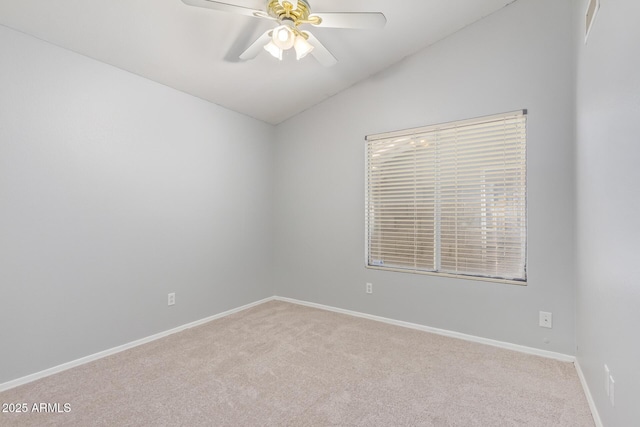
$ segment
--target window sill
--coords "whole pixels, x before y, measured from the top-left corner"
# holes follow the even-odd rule
[[[435,276],[459,279],[507,284],[523,286],[527,286],[527,280],[515,280],[486,277],[454,274],[437,272],[409,270],[399,268],[387,267],[373,266],[365,264],[365,268],[369,269],[414,274]]]

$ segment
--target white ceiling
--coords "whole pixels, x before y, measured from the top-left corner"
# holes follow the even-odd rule
[[[0,23],[52,43],[269,123],[277,124],[404,58],[509,4],[515,0],[310,0],[312,12],[383,12],[389,21],[383,30],[359,30],[315,28],[311,31],[338,59],[338,64],[329,68],[322,67],[311,55],[300,61],[287,55],[281,63],[264,51],[254,60],[242,62],[236,57],[259,36],[273,25],[271,21],[188,6],[179,0],[0,0]],[[222,0],[230,3],[263,10],[266,0]]]

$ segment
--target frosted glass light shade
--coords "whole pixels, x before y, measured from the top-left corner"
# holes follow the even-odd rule
[[[298,35],[295,39],[294,47],[296,52],[296,57],[298,61],[308,55],[315,47],[309,43],[305,37]]]
[[[264,49],[277,59],[282,60],[283,54],[283,50],[276,45],[273,41],[270,41],[269,43],[264,46]]]
[[[288,25],[282,25],[273,30],[272,41],[274,44],[282,50],[287,50],[293,47],[295,42],[296,37],[293,31]]]

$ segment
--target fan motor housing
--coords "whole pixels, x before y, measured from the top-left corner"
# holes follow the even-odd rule
[[[310,4],[305,0],[298,0],[297,8],[293,10],[291,3],[284,1],[282,5],[279,0],[268,0],[266,8],[270,16],[271,16],[280,20],[288,19],[293,21],[296,25],[309,20],[310,10]]]

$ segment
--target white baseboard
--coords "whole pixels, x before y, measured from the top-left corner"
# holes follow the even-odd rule
[[[69,369],[133,348],[165,337],[193,327],[201,325],[209,322],[247,309],[264,303],[273,300],[275,297],[270,297],[202,319],[134,341],[90,355],[32,374],[0,384],[0,392],[8,390]]]
[[[578,360],[577,357],[574,363],[576,368],[581,384],[586,396],[596,427],[603,427],[603,424],[600,418],[595,402],[591,393],[585,377]]]
[[[590,408],[594,422],[596,427],[603,427],[598,411],[581,368],[575,356],[509,343],[441,329],[426,326],[387,318],[354,311],[290,298],[276,296],[272,299],[310,307],[372,320],[394,325],[418,330],[477,343],[484,344],[528,354],[535,355],[560,361],[573,363],[575,367]]]
[[[208,322],[242,311],[269,301],[276,300],[325,310],[418,330],[478,343],[567,362],[575,362],[574,356],[529,347],[436,328],[382,317],[340,308],[283,297],[273,296],[199,320],[144,338],[65,363],[39,372],[0,384],[0,392],[85,364],[129,349]],[[594,415],[594,419],[599,419],[592,399],[581,371],[576,363],[578,372]],[[596,426],[601,427],[602,423]]]
[[[570,355],[504,342],[475,336],[447,330],[440,329],[418,324],[391,319],[383,317],[324,305],[290,298],[275,296],[275,300],[297,304],[339,313],[372,320],[394,325],[427,332],[468,341],[492,346],[557,360],[565,362],[575,362],[575,357]]]

